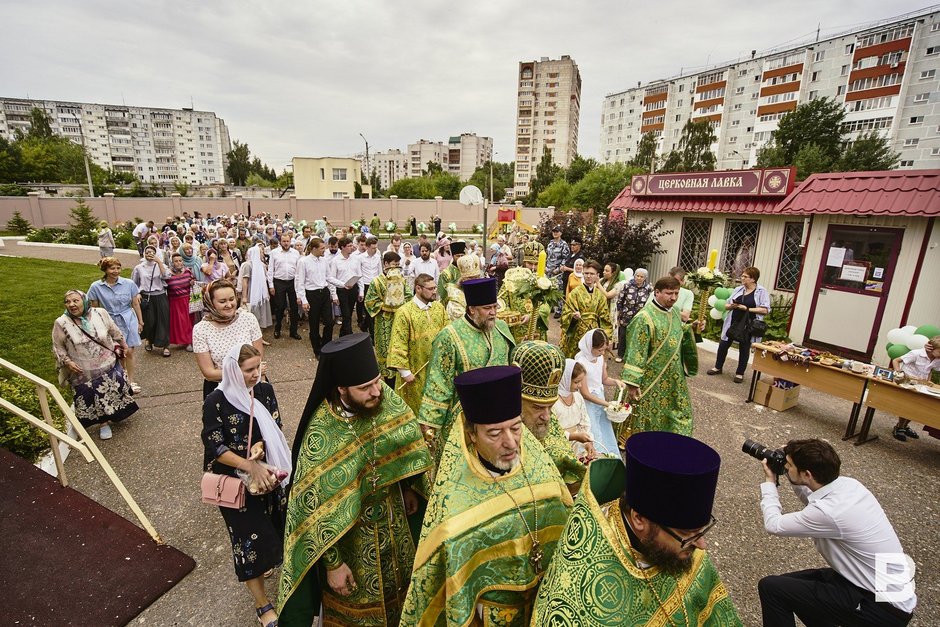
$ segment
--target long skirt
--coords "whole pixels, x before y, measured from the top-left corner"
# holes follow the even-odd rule
[[[265,495],[255,496],[246,491],[244,508],[239,510],[228,508],[219,508],[228,530],[232,546],[234,568],[238,580],[242,582],[259,577],[272,568],[281,564],[283,557],[283,540],[286,518],[286,494],[279,485],[274,491]]]
[[[272,317],[270,300],[266,298],[260,301],[257,305],[249,305],[250,312],[255,316],[259,323],[260,328],[264,329],[272,326]]]
[[[585,400],[585,405],[590,418],[591,430],[597,452],[601,454],[608,454],[619,455],[619,450],[617,440],[614,432],[613,425],[607,417],[606,412],[604,407],[589,401]],[[603,390],[599,395],[603,396]],[[596,390],[591,392],[597,394]]]
[[[169,298],[169,343],[176,345],[188,345],[192,344],[192,334],[193,326],[192,319],[189,309],[189,296],[186,294],[182,296]]]
[[[122,367],[116,362],[110,370],[84,383],[73,384],[75,414],[84,427],[102,423],[122,421],[136,412],[138,407],[131,394],[129,383]]]
[[[144,326],[141,334],[141,338],[148,341],[155,346],[164,347],[168,346],[169,342],[170,312],[167,293],[162,294],[142,295],[141,306]]]

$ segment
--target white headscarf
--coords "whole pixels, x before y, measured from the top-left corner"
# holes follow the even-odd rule
[[[261,252],[256,244],[247,251],[247,255],[251,270],[249,289],[249,303],[251,307],[258,307],[263,301],[267,299],[268,293],[266,278],[266,271],[263,263],[261,259]]]
[[[280,469],[287,471],[288,475],[280,484],[285,487],[288,485],[292,468],[291,463],[291,451],[282,432],[263,403],[254,398],[252,391],[245,383],[244,376],[238,364],[239,355],[242,345],[237,343],[230,350],[223,360],[221,381],[218,388],[233,407],[247,414],[251,414],[253,409],[254,420],[260,431],[265,444],[265,455],[267,463]]]
[[[585,263],[582,259],[578,259],[574,261],[573,270],[572,274],[579,279],[583,281],[583,270]],[[580,266],[580,271],[578,270]]]
[[[567,398],[571,396],[572,392],[570,388],[574,368],[577,362],[573,359],[565,359],[565,366],[563,374],[559,384],[559,391],[558,389],[559,396]]]
[[[575,357],[576,360],[582,359],[591,363],[597,362],[598,357],[593,354],[593,339],[594,333],[599,329],[591,329],[583,335],[578,344],[579,350]]]

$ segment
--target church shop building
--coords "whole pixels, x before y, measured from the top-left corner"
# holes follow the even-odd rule
[[[626,214],[628,221],[662,220],[668,233],[660,242],[666,254],[656,255],[649,269],[652,282],[676,265],[691,270],[705,265],[710,250],[718,249],[718,268],[737,278],[745,267],[756,266],[762,273],[758,282],[774,294],[785,294],[794,298],[789,334],[794,342],[884,364],[887,331],[905,325],[940,324],[940,225],[940,170],[909,170],[815,174],[802,183],[795,183],[793,168],[695,173],[662,173],[636,176],[610,205],[611,217]]]

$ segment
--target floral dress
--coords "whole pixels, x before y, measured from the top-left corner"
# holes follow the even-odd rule
[[[228,530],[232,546],[234,568],[239,581],[254,579],[282,562],[283,540],[287,502],[287,492],[279,485],[271,492],[264,495],[253,495],[246,491],[243,509],[219,508]],[[202,439],[204,446],[203,468],[219,474],[236,476],[235,468],[215,461],[223,452],[230,451],[242,457],[248,457],[249,416],[231,405],[220,390],[214,390],[204,401]],[[281,426],[277,402],[271,385],[261,381],[254,388],[255,398],[266,406],[277,425]],[[252,442],[261,441],[260,429],[255,423],[252,433]]]

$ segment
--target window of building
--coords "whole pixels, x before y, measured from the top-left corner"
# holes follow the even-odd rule
[[[733,110],[736,111],[741,110],[742,106],[742,104],[736,104],[733,106]]]
[[[924,120],[924,116],[914,116],[910,118],[909,123],[911,125],[918,125],[923,124]]]
[[[818,98],[818,91],[813,90],[809,92],[808,98],[811,102],[812,101]]]
[[[825,50],[820,50],[815,53],[814,58],[814,62],[818,62],[822,61],[825,57]]]
[[[745,90],[745,87],[743,86],[736,88],[735,93],[737,95],[743,94]]]
[[[899,167],[913,167],[915,161],[911,160],[901,160],[899,164]]]
[[[935,68],[930,70],[922,71],[919,77],[921,80],[930,79],[934,78],[936,76],[936,72]]]
[[[738,220],[727,220],[726,224],[723,245],[721,268],[733,278],[739,278],[744,269],[753,265],[755,252],[760,226],[760,221]]]
[[[682,227],[677,265],[689,271],[696,269],[705,265],[707,260],[712,219],[692,218],[683,218]]]
[[[729,144],[733,144],[737,142],[737,137],[730,137],[728,141]]]
[[[930,32],[935,32],[940,31],[940,22],[939,22],[931,24]]]
[[[332,194],[333,199],[342,199],[347,197],[347,194],[344,192],[333,192],[333,196]]]
[[[845,54],[852,54],[854,51],[854,44],[849,44],[845,46]]]
[[[743,70],[739,70],[738,75],[739,77],[743,77],[747,75],[747,70],[745,69],[741,69]]]
[[[803,222],[789,222],[785,224],[780,260],[776,278],[775,289],[783,291],[795,291],[802,263],[802,250]]]
[[[337,181],[343,181],[347,180],[347,168],[332,168],[332,180]]]
[[[856,120],[843,123],[842,128],[842,133],[847,133],[861,131],[877,130],[891,128],[892,117],[881,117],[863,120]]]
[[[844,76],[848,75],[850,66],[848,65],[843,65],[841,69],[841,75]]]
[[[919,139],[917,138],[910,138],[904,140],[903,145],[905,147],[916,147],[919,143]]]
[[[843,95],[845,94],[846,86],[842,85],[841,85],[837,87],[837,95]]]
[[[930,151],[931,156],[940,156],[940,147],[933,147],[935,148],[931,148],[931,153]]]
[[[739,126],[740,122],[740,120],[734,120],[730,123],[732,127],[737,126]]]
[[[929,92],[926,92],[915,95],[913,102],[916,103],[921,103],[929,101]]]
[[[819,73],[818,71],[813,71],[811,77],[811,81],[814,82],[818,81]]]
[[[325,180],[325,170],[324,168],[320,168],[321,181]]]
[[[859,38],[858,43],[858,48],[862,48],[873,45],[893,41],[911,36],[913,32],[914,27],[913,23],[899,26],[890,30],[870,34]]]

